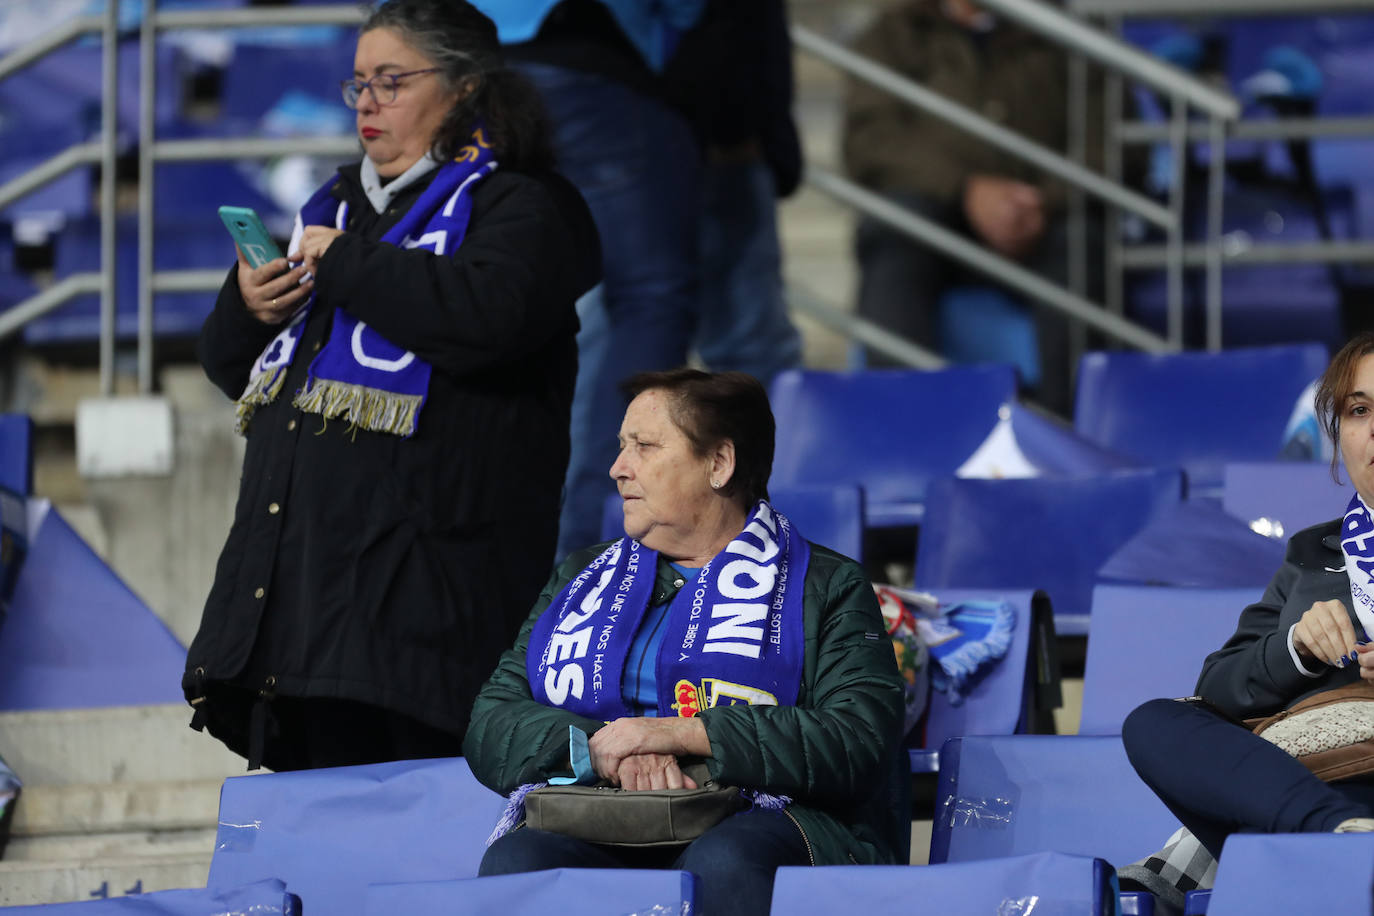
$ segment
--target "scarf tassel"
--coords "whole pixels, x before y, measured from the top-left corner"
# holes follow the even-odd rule
[[[772,811],[782,811],[792,804],[793,799],[785,795],[775,795],[756,790],[745,789],[741,791],[741,795],[750,802],[751,810],[755,808]]]
[[[235,404],[235,433],[245,437],[250,420],[258,408],[271,402],[278,396],[284,383],[288,367],[284,365],[263,372],[251,381],[248,387]]]
[[[407,395],[331,380],[314,379],[293,400],[295,406],[306,412],[318,414],[328,419],[340,417],[365,430],[408,437],[414,434],[420,409],[425,398],[420,395]]]
[[[525,819],[525,798],[531,791],[548,785],[547,781],[536,783],[523,784],[513,791],[509,797],[508,804],[503,814],[486,841],[486,846],[490,846],[504,835],[517,827]]]
[[[946,653],[932,652],[938,659],[939,664],[932,668],[932,684],[937,690],[950,693],[951,705],[960,705],[963,701],[963,693],[969,681],[984,664],[995,661],[1005,656],[1010,646],[1015,622],[1014,611],[1009,604],[1002,602],[997,607],[987,633],[980,639],[970,640]]]

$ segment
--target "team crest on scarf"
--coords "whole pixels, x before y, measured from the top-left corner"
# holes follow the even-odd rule
[[[414,434],[427,393],[432,368],[415,354],[391,343],[363,322],[336,307],[328,340],[310,365],[306,385],[293,397],[294,406],[330,419],[341,417],[364,429],[407,437]],[[472,188],[499,166],[480,128],[451,161],[443,165],[414,205],[380,240],[403,249],[422,248],[446,257],[462,243],[470,217]],[[297,350],[314,298],[314,294],[256,360],[247,387],[236,404],[236,431],[242,435],[257,408],[277,398]],[[347,225],[347,205],[332,195],[336,180],[332,179],[306,202],[298,215],[288,252],[296,250],[306,225],[328,225],[341,230]]]
[[[688,717],[718,705],[794,705],[800,689],[804,651],[803,583],[809,562],[809,547],[788,520],[761,500],[753,509],[742,532],[702,568],[693,586],[680,590],[668,610],[663,639],[655,665],[659,694],[657,715]],[[621,687],[627,654],[646,612],[654,586],[658,553],[627,537],[616,541],[562,589],[533,627],[527,654],[527,675],[535,700],[593,718],[609,720],[632,714]]]
[[[1351,589],[1353,607],[1358,619],[1365,631],[1366,639],[1374,638],[1374,517],[1357,492],[1349,504],[1341,525],[1341,546],[1345,559],[1345,566]]]

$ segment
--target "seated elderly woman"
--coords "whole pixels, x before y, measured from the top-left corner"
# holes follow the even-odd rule
[[[1345,685],[1374,682],[1374,613],[1370,604],[1374,524],[1369,507],[1374,501],[1374,333],[1352,339],[1334,358],[1318,384],[1317,410],[1338,451],[1356,492],[1343,517],[1296,533],[1289,541],[1285,561],[1258,602],[1242,611],[1235,634],[1204,661],[1194,701],[1152,700],[1130,713],[1121,732],[1130,760],[1142,778],[1213,856],[1219,856],[1225,837],[1234,832],[1370,832],[1374,828],[1374,776],[1364,776],[1327,784],[1292,756],[1233,720],[1271,715],[1312,694]]]
[[[780,866],[895,862],[909,823],[894,794],[893,767],[902,714],[902,684],[871,585],[857,563],[803,539],[792,524],[768,504],[766,486],[773,458],[774,422],[763,387],[748,375],[678,370],[633,376],[624,386],[632,398],[619,433],[621,451],[610,471],[623,500],[625,538],[571,555],[554,573],[511,649],[477,698],[463,749],[478,780],[504,794],[570,771],[569,725],[589,734],[590,763],[601,780],[626,790],[696,787],[683,771],[688,761],[704,762],[712,781],[764,794],[754,806],[725,818],[687,845],[644,849],[587,841],[522,825],[493,842],[481,863],[483,876],[560,867],[657,867],[690,870],[700,878],[697,901],[703,914],[768,912],[774,870]]]

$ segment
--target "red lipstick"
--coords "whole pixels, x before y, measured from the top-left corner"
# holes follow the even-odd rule
[[[370,127],[363,127],[360,132],[364,139],[373,139],[380,135],[382,131],[376,128]]]

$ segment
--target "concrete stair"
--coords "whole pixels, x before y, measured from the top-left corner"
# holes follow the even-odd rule
[[[0,866],[0,906],[80,901],[99,897],[205,885],[214,848],[220,788],[225,777],[244,773],[244,762],[211,738],[188,729],[189,708],[179,703],[157,706],[0,713],[0,751],[25,785],[16,809],[9,845]]]

